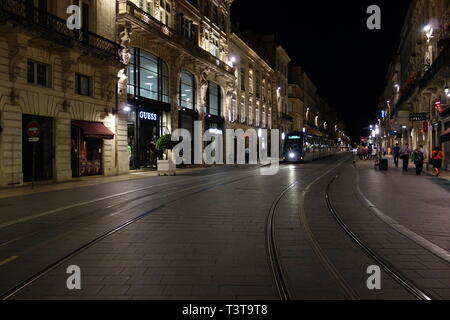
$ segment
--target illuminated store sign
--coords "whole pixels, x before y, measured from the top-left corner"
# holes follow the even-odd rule
[[[154,113],[152,113],[141,111],[139,114],[139,118],[143,120],[156,121],[158,121],[158,115]]]

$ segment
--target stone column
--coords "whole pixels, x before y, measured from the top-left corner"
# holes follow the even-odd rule
[[[0,171],[1,175],[0,180],[1,187],[14,186],[18,186],[23,184],[22,155],[22,114],[18,106],[10,105],[8,104],[4,106],[0,121],[1,126],[3,129],[0,135]]]
[[[59,112],[55,120],[55,178],[57,182],[72,180],[71,159],[71,120],[70,115],[66,112]]]

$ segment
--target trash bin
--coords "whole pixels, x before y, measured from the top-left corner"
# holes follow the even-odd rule
[[[388,159],[380,159],[379,166],[380,171],[388,171]]]

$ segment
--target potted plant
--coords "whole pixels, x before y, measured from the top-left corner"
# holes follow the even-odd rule
[[[169,175],[176,175],[176,166],[174,162],[169,158],[169,150],[171,150],[175,147],[175,143],[171,140],[172,138],[170,134],[168,134],[160,137],[156,143],[156,150],[162,152],[163,159],[157,161],[157,166],[158,174]]]

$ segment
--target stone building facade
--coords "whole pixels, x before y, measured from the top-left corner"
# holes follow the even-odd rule
[[[116,95],[117,75],[122,66],[118,53],[120,47],[114,41],[116,37],[114,25],[116,7],[114,1],[95,1],[81,0],[76,3],[81,6],[83,14],[82,29],[70,31],[66,25],[67,7],[74,2],[67,0],[49,0],[31,1],[5,0],[0,10],[0,187],[20,186],[33,180],[33,163],[35,167],[34,180],[63,181],[85,175],[114,175],[128,172],[125,125],[116,115]]]
[[[201,121],[204,129],[223,133],[231,116],[231,104],[236,91],[235,72],[229,60],[230,40],[230,0],[213,1],[209,0],[187,1],[155,0],[142,1],[134,0],[118,0],[117,21],[119,40],[124,49],[124,55],[129,57],[129,66],[122,71],[123,78],[119,85],[119,112],[128,116],[128,144],[130,151],[130,166],[134,168],[153,167],[156,163],[157,153],[153,146],[155,142],[162,134],[169,134],[178,128],[189,130],[193,135],[194,121]],[[152,115],[149,119],[142,119],[141,114]]]
[[[314,84],[305,75],[297,91],[304,90],[302,99],[295,100],[300,104],[291,110],[288,76],[290,58],[284,49],[275,42],[274,36],[259,37],[256,46],[250,45],[231,30],[230,16],[231,0],[4,0],[0,9],[0,137],[0,187],[20,186],[33,181],[66,181],[86,175],[118,175],[128,173],[130,169],[154,168],[162,154],[156,150],[156,141],[163,135],[172,133],[179,128],[194,132],[194,122],[200,122],[203,129],[222,136],[226,129],[278,129],[285,133],[307,127],[320,104]],[[77,4],[81,9],[81,29],[69,30],[66,24],[68,5]]]
[[[310,133],[315,135],[329,138],[333,140],[339,140],[343,145],[347,146],[350,141],[348,137],[345,133],[345,129],[343,125],[339,120],[336,112],[319,93],[317,87],[303,70],[301,66],[291,66],[289,69],[289,99],[288,114],[292,117],[294,125],[294,131],[301,132]]]
[[[388,70],[386,87],[380,98],[379,119],[382,129],[382,136],[384,147],[391,148],[397,143],[409,143],[413,148],[424,145],[430,155],[436,145],[444,150],[446,159],[443,164],[450,170],[450,97],[448,88],[450,80],[450,51],[449,47],[450,31],[450,0],[416,0],[411,2],[408,14],[402,31],[400,44],[397,53]]]
[[[293,130],[299,132],[303,132],[305,128],[305,116],[306,112],[305,105],[304,75],[301,66],[292,66],[289,70],[289,83],[288,94],[289,98],[288,113],[293,119],[294,126]]]
[[[233,61],[236,72],[236,81],[235,85],[236,89],[231,110],[230,125],[230,129],[242,129],[245,131],[250,128],[257,129],[272,129],[272,113],[277,110],[276,95],[276,81],[275,72],[270,65],[237,35],[233,33],[231,36],[230,47],[230,57]]]

